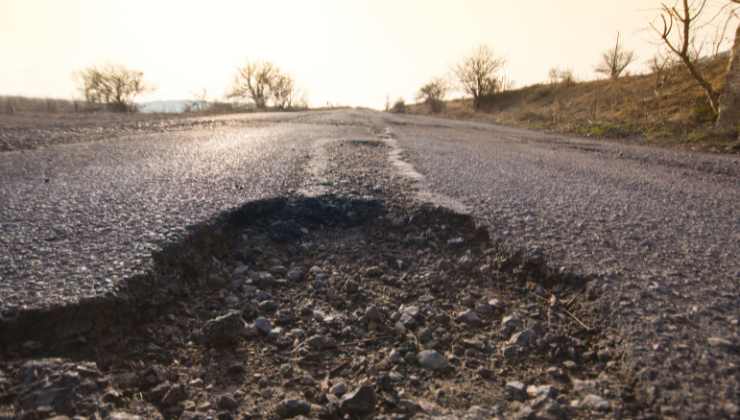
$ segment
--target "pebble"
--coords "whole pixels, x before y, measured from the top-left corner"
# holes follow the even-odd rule
[[[507,398],[511,400],[524,401],[527,395],[526,391],[526,387],[524,383],[517,381],[510,381],[505,384],[505,391]]]
[[[140,416],[124,412],[116,411],[118,412],[113,412],[108,415],[107,418],[109,420],[142,420],[144,419]]]
[[[601,397],[597,395],[593,394],[588,394],[581,400],[579,406],[585,408],[593,410],[601,411],[605,411],[609,410],[610,406],[608,401]]]
[[[183,384],[175,384],[169,389],[162,399],[162,404],[167,407],[172,406],[186,399],[188,395],[186,388]]]
[[[423,350],[417,354],[417,359],[420,365],[424,368],[434,370],[443,370],[449,368],[449,363],[445,357],[435,350]]]
[[[340,397],[347,393],[348,389],[347,385],[343,382],[340,382],[335,384],[331,387],[329,392],[333,395]]]
[[[261,333],[265,335],[268,335],[272,330],[272,325],[270,321],[264,318],[260,317],[256,319],[255,318],[254,324],[255,328]]]
[[[522,324],[520,319],[515,315],[510,315],[504,317],[501,322],[501,328],[503,336],[509,336],[512,332],[521,327]]]
[[[322,335],[314,335],[305,340],[305,344],[312,350],[323,350],[336,347],[336,343],[333,338]]]
[[[400,363],[403,359],[403,357],[401,351],[397,349],[392,349],[389,354],[388,356],[388,360],[392,363]]]
[[[365,416],[370,414],[374,411],[377,399],[374,388],[369,385],[362,385],[362,386],[343,396],[340,403],[340,411],[353,417]]]
[[[305,416],[309,414],[311,410],[311,405],[304,400],[296,399],[287,399],[282,401],[277,405],[276,410],[276,414],[281,418],[291,418],[299,416]]]
[[[514,334],[506,343],[510,346],[517,346],[522,348],[526,348],[533,344],[535,340],[535,336],[531,328]]]
[[[707,337],[707,342],[711,347],[720,348],[724,349],[729,350],[733,349],[735,347],[733,343],[729,340],[721,337]]]
[[[299,269],[295,268],[288,271],[287,275],[287,279],[292,282],[298,282],[302,281],[304,277],[304,273],[302,269]]]
[[[229,394],[224,394],[219,397],[218,402],[218,407],[221,409],[232,411],[237,409],[239,406],[239,404],[233,396]]]
[[[478,314],[475,311],[468,309],[459,314],[456,318],[456,321],[464,323],[470,326],[478,326],[482,324],[482,321]]]
[[[538,385],[540,386],[533,385],[529,385],[526,390],[530,398],[535,398],[539,397],[544,396],[548,398],[555,398],[557,395],[557,390],[553,386],[549,385]]]
[[[383,269],[378,266],[374,266],[367,268],[365,271],[365,275],[368,277],[379,277],[384,274],[383,273]]]
[[[233,344],[245,333],[245,325],[241,315],[240,311],[234,310],[210,320],[205,323],[202,329],[202,333],[203,337],[208,344],[212,345]]]

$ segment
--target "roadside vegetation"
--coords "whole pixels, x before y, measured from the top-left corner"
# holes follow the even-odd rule
[[[601,79],[579,82],[570,68],[553,67],[546,82],[513,90],[505,74],[505,60],[495,55],[490,47],[481,46],[451,69],[451,76],[444,83],[465,95],[462,99],[443,101],[450,89],[443,89],[441,95],[430,95],[430,82],[419,88],[416,104],[408,105],[408,112],[419,114],[432,113],[454,118],[484,120],[502,124],[576,134],[596,138],[620,138],[655,144],[680,144],[703,150],[740,152],[740,26],[733,38],[727,35],[731,23],[736,22],[740,0],[723,0],[724,4],[719,13],[709,16],[707,1],[678,0],[673,3],[663,5],[651,26],[660,45],[654,56],[647,61],[649,70],[641,74],[631,74],[630,67],[638,63],[638,57],[624,44],[619,33],[612,48],[605,50],[594,69]],[[704,36],[710,28],[714,32],[711,42]],[[731,46],[730,52],[720,52],[723,46]]]

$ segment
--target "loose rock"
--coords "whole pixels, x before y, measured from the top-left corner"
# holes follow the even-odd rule
[[[417,358],[420,365],[424,368],[434,370],[443,370],[449,368],[449,363],[445,357],[435,350],[425,350],[418,353]]]

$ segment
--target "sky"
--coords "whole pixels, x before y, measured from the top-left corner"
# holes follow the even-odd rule
[[[249,60],[270,60],[294,77],[313,106],[340,105],[382,107],[387,97],[413,100],[416,89],[433,77],[449,75],[451,66],[482,43],[489,46],[507,61],[505,73],[518,87],[546,80],[550,67],[571,68],[580,79],[592,78],[601,53],[612,46],[619,30],[626,46],[636,51],[639,60],[632,71],[639,71],[655,53],[659,42],[647,25],[657,16],[660,0],[261,0],[119,0],[0,0],[0,94],[67,98],[80,97],[73,75],[76,71],[95,64],[115,63],[143,71],[148,82],[156,88],[141,100],[191,99],[204,88],[211,100],[224,97],[238,67]]]

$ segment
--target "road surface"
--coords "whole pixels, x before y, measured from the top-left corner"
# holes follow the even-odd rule
[[[34,150],[0,152],[0,311],[5,318],[26,310],[73,304],[115,290],[117,285],[149,267],[151,252],[182,234],[185,227],[246,201],[292,193],[321,184],[311,163],[321,145],[331,140],[392,139],[404,166],[415,173],[422,196],[442,198],[472,213],[502,244],[544,256],[552,266],[594,278],[589,287],[599,294],[600,310],[609,322],[602,327],[622,338],[613,352],[626,360],[625,381],[634,380],[640,399],[661,415],[684,417],[717,413],[735,417],[738,407],[740,271],[740,158],[697,154],[568,137],[478,123],[452,121],[427,117],[390,115],[360,109],[271,116],[244,116],[246,123],[205,126],[171,132],[132,132],[106,140],[52,145]]]

